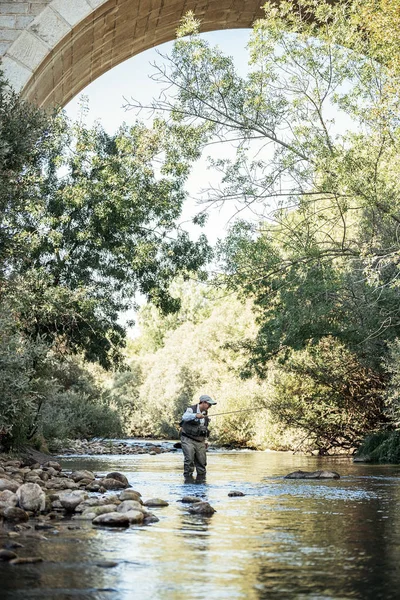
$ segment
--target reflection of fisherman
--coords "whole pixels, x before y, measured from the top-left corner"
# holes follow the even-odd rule
[[[199,404],[188,407],[182,417],[181,426],[181,444],[184,457],[184,471],[185,483],[193,482],[193,474],[195,467],[197,474],[196,482],[205,481],[207,460],[206,453],[207,444],[206,439],[209,434],[208,428],[209,420],[207,413],[210,406],[217,404],[209,395],[202,395],[199,399]]]

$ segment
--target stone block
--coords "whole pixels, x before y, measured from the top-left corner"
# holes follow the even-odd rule
[[[40,14],[30,26],[29,30],[33,32],[50,47],[55,46],[63,37],[69,33],[71,29],[69,25],[56,13],[52,9],[48,7]]]
[[[51,6],[55,10],[72,26],[76,25],[78,23],[89,14],[93,9],[90,5],[86,0],[69,0],[66,3],[65,0],[53,0]]]
[[[7,78],[15,91],[19,92],[25,86],[32,74],[32,71],[26,67],[23,66],[16,61],[11,58],[7,56],[2,60],[2,69],[6,78]]]
[[[40,39],[28,31],[24,31],[14,43],[9,50],[9,56],[17,60],[27,67],[33,70],[37,68],[49,51],[48,46]]]

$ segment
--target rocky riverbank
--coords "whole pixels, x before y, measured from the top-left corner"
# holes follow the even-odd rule
[[[134,443],[129,441],[111,440],[84,440],[69,440],[65,442],[57,444],[57,455],[72,455],[76,454],[81,455],[116,455],[147,454],[154,455],[168,452],[172,452],[176,450],[171,442],[161,442],[157,443],[149,442],[138,442]]]
[[[166,501],[155,498],[144,501],[140,492],[132,489],[127,479],[121,472],[111,472],[104,476],[99,476],[88,470],[65,472],[57,461],[49,460],[41,464],[33,458],[17,459],[0,456],[0,560],[16,564],[39,562],[42,558],[33,555],[27,556],[23,554],[24,538],[41,537],[48,530],[56,531],[57,526],[61,521],[69,523],[68,528],[79,529],[79,522],[86,521],[95,526],[127,527],[132,524],[139,525],[147,525],[159,520],[149,509],[153,507],[169,506]]]

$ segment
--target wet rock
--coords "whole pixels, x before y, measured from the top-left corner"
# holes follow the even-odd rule
[[[141,503],[137,501],[131,500],[124,500],[118,507],[116,512],[120,512],[124,513],[133,510],[138,510],[142,512],[143,512],[143,507]]]
[[[148,513],[148,514],[144,516],[144,519],[143,524],[146,525],[157,522],[159,522],[159,518],[153,514],[152,513]]]
[[[56,470],[57,471],[61,471],[62,469],[61,465],[58,462],[54,461],[47,461],[42,465],[44,469],[45,468],[52,468]]]
[[[123,489],[127,486],[125,484],[118,480],[113,478],[105,478],[99,481],[99,483],[101,487],[105,488],[105,490],[114,490]]]
[[[117,512],[117,506],[114,504],[107,505],[90,507],[86,509],[80,514],[74,516],[74,519],[85,520],[93,520],[95,517],[103,514],[107,514],[113,512]]]
[[[239,491],[230,491],[228,494],[229,497],[241,497],[246,495],[243,492]]]
[[[152,498],[154,499],[150,499],[145,502],[144,503],[145,506],[150,507],[164,507],[169,505],[170,504],[166,501],[158,498]]]
[[[72,478],[74,482],[79,482],[82,480],[88,480],[88,484],[89,483],[95,479],[95,476],[93,472],[86,470],[78,470],[80,471],[75,471],[71,473],[71,478]]]
[[[340,475],[336,472],[332,471],[325,471],[323,470],[319,471],[309,472],[299,470],[291,473],[285,476],[285,479],[339,479]]]
[[[9,490],[5,490],[1,492],[0,493],[0,507],[12,506],[16,506],[18,502],[18,500],[17,495]]]
[[[0,480],[0,492],[7,490],[11,491],[12,492],[16,492],[20,486],[21,485],[10,479],[2,478]]]
[[[4,549],[12,549],[21,548],[25,547],[21,543],[17,542],[9,541],[11,542],[6,542],[3,546]]]
[[[188,510],[192,513],[195,514],[205,515],[206,516],[210,516],[216,512],[216,510],[207,502],[203,502],[203,501],[191,505]]]
[[[46,498],[45,494],[40,486],[35,483],[25,483],[19,487],[16,494],[18,499],[18,503],[20,507],[25,510],[36,512],[43,511],[45,508],[46,502]]]
[[[28,513],[21,508],[17,507],[7,507],[0,510],[0,515],[4,517],[5,520],[9,521],[20,522],[24,522],[28,521],[29,517]]]
[[[127,516],[129,520],[130,525],[131,524],[142,524],[144,521],[145,516],[142,510],[131,510],[129,511],[121,514],[123,514]]]
[[[114,561],[98,561],[100,562],[96,562],[95,565],[101,568],[112,568],[118,566],[118,563]]]
[[[0,551],[0,561],[9,561],[13,559],[17,558],[17,554],[14,552],[10,550],[3,549],[1,550]]]
[[[86,490],[92,492],[99,492],[101,487],[98,483],[92,482],[88,484],[85,487]]]
[[[142,502],[141,501],[141,494],[138,492],[132,489],[126,489],[119,495],[119,499],[122,501],[127,500],[134,500]]]
[[[17,565],[22,564],[32,564],[41,562],[44,560],[40,557],[18,557],[12,560],[11,560],[9,564]]]
[[[186,503],[190,504],[197,503],[202,501],[201,499],[195,496],[184,496],[181,500],[182,503]]]
[[[129,481],[128,480],[125,475],[119,472],[111,472],[106,475],[106,479],[113,479],[119,481],[123,484],[125,488],[130,487]]]
[[[86,499],[87,495],[83,490],[77,490],[70,493],[66,493],[61,495],[59,500],[63,508],[68,512],[74,512],[77,506],[81,503]]]
[[[99,525],[111,527],[128,527],[130,523],[128,513],[109,512],[111,513],[99,515],[91,522],[95,525]]]

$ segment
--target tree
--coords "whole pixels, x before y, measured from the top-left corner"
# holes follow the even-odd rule
[[[179,161],[173,146],[168,144],[162,128],[147,129],[142,125],[124,126],[114,135],[108,135],[99,124],[90,129],[81,124],[70,125],[62,114],[55,118],[52,134],[42,144],[44,159],[38,164],[24,166],[23,179],[29,183],[24,210],[15,215],[15,237],[23,251],[5,262],[7,274],[3,283],[5,293],[15,301],[18,317],[26,332],[76,352],[83,351],[89,360],[97,360],[107,367],[121,360],[120,348],[124,343],[125,332],[118,322],[119,313],[134,305],[133,298],[136,292],[142,293],[164,312],[172,312],[178,309],[178,302],[168,293],[169,283],[179,273],[186,278],[190,273],[199,272],[210,256],[210,249],[204,235],[193,243],[177,223],[185,197],[184,184],[187,172],[185,156]]]

